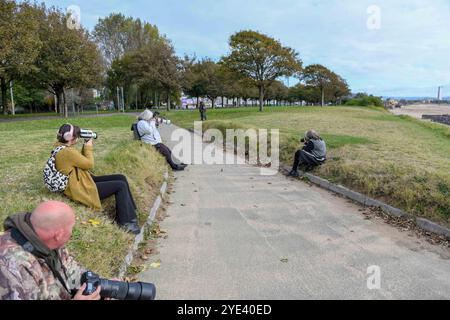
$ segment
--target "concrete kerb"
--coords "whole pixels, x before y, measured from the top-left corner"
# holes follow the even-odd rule
[[[334,184],[324,179],[311,174],[312,173],[303,173],[304,176],[312,183],[320,187],[346,197],[366,207],[374,207],[382,209],[387,214],[393,217],[402,219],[415,221],[416,225],[425,231],[450,238],[450,230],[447,228],[423,218],[416,218],[411,215],[406,213],[402,210],[389,205],[381,201],[370,198],[360,193],[351,190],[341,185]],[[290,168],[284,164],[281,164],[280,168],[280,172],[289,172]]]
[[[312,183],[322,188],[343,196],[348,198],[366,207],[374,207],[382,209],[387,214],[393,217],[408,220],[413,220],[417,226],[426,231],[432,233],[450,238],[450,229],[423,218],[417,218],[399,209],[389,205],[381,201],[370,198],[362,194],[349,189],[341,185],[334,184],[327,180],[316,176],[310,173],[302,173],[304,177],[308,179]],[[283,173],[290,172],[290,168],[286,164],[280,163],[279,171]],[[191,129],[190,128],[189,131],[195,134],[202,134]]]
[[[169,175],[167,170],[164,175],[164,180],[163,184],[160,189],[160,193],[157,197],[149,213],[148,218],[146,222],[142,227],[139,234],[135,238],[133,244],[129,250],[119,270],[118,278],[123,278],[125,275],[128,268],[131,264],[133,260],[134,253],[138,250],[139,245],[144,239],[145,230],[146,226],[151,226],[154,221],[157,212],[160,206],[167,189]]]

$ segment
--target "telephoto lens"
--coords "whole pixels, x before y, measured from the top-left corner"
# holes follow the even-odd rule
[[[96,274],[90,271],[86,271],[81,278],[81,284],[86,283],[86,288],[83,294],[88,295],[93,294],[100,284],[101,288],[100,296],[103,298],[109,298],[119,300],[154,300],[156,295],[156,287],[151,283],[140,282],[132,283],[102,279]]]
[[[97,133],[92,131],[92,130],[81,129],[80,132],[80,138],[87,139],[97,139],[98,137]]]

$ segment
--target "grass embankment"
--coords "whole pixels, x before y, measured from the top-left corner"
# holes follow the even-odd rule
[[[48,199],[64,201],[76,210],[77,220],[73,235],[68,247],[80,263],[106,277],[115,276],[130,245],[134,238],[114,225],[108,217],[114,210],[114,197],[103,202],[104,214],[95,213],[85,207],[57,194],[48,193],[43,184],[42,175],[43,166],[53,147],[57,130],[64,121],[57,119],[35,121],[0,123],[0,134],[2,138],[0,157],[0,221],[4,220],[10,214],[31,210],[40,202]],[[133,141],[130,126],[135,117],[124,115],[108,117],[69,119],[71,123],[97,131],[100,138],[94,142],[95,167],[93,173],[97,175],[103,175],[119,173],[126,175],[139,210],[139,218],[141,226],[146,219],[150,208],[159,191],[166,165],[165,160],[152,148]],[[1,224],[0,231],[4,230]]]
[[[327,143],[329,149],[328,160],[326,164],[314,170],[315,174],[391,204],[417,216],[425,217],[450,226],[450,128],[441,125],[424,122],[404,116],[395,116],[382,109],[370,107],[270,107],[261,113],[254,108],[208,110],[208,120],[204,124],[204,128],[217,128],[222,131],[226,128],[280,128],[280,156],[282,161],[291,165],[294,153],[300,146],[299,139],[307,129],[314,128],[319,131]],[[188,128],[193,128],[193,121],[199,119],[199,111],[179,111],[165,114],[177,125]]]

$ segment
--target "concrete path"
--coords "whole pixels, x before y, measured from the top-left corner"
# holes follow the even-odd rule
[[[161,229],[167,231],[168,239],[159,239],[158,252],[148,263],[161,259],[161,266],[157,269],[148,268],[141,275],[141,280],[155,282],[158,292],[157,299],[429,299],[450,299],[450,254],[448,248],[435,247],[407,232],[401,232],[377,219],[366,220],[360,211],[360,207],[330,193],[297,180],[289,179],[279,174],[275,176],[260,176],[258,168],[247,165],[195,165],[180,173],[175,173],[174,192],[170,195],[169,216],[161,224]],[[381,289],[368,289],[369,266],[379,266],[381,273]],[[168,142],[173,126],[162,130],[163,139]]]

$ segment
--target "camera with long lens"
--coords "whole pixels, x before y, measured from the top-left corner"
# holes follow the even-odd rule
[[[96,274],[90,271],[86,271],[81,278],[81,285],[86,283],[86,288],[83,293],[83,295],[92,295],[97,289],[99,285],[101,287],[100,296],[103,298],[109,298],[119,300],[154,300],[156,295],[156,289],[155,285],[151,283],[139,282],[131,283],[120,281],[109,280],[101,278]]]
[[[169,125],[171,124],[171,120],[166,119],[162,118],[157,118],[157,124],[160,125],[162,124]]]
[[[160,117],[160,113],[157,111],[155,111],[154,114],[154,118],[156,122],[156,126],[158,126],[162,124],[169,125],[171,124],[171,120],[170,120]]]
[[[98,134],[97,133],[92,131],[92,130],[81,129],[80,132],[80,138],[87,140],[93,139],[97,139],[98,138]]]

